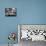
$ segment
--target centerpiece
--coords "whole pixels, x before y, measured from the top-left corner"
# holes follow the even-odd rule
[[[8,35],[8,40],[11,41],[12,46],[13,45],[16,38],[16,33],[12,32]],[[9,43],[8,41],[8,46],[11,44]]]

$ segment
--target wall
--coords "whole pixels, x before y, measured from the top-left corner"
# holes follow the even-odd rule
[[[16,32],[17,33],[18,32],[17,28],[17,24],[46,24],[46,0],[0,0],[0,44],[7,44],[8,42],[7,35],[8,37],[9,32]],[[5,15],[5,11],[4,13],[5,9],[5,8],[9,7],[7,8],[12,7],[18,8],[17,9],[17,16],[15,17],[6,17]],[[17,40],[16,41],[17,43]]]

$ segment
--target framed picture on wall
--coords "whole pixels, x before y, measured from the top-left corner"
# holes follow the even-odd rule
[[[46,41],[46,24],[19,24],[18,27],[18,37],[19,41],[18,39],[19,42],[23,40],[27,40],[36,41]]]
[[[16,8],[5,8],[5,16],[16,16]]]

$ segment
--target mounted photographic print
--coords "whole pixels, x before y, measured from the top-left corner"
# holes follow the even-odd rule
[[[5,16],[16,16],[16,8],[5,8]]]
[[[21,41],[21,40],[31,40],[31,41],[46,41],[46,25],[43,24],[43,25],[42,24],[41,25],[37,25],[38,24],[34,25],[33,24],[31,25],[31,24],[24,24],[22,25],[22,24],[18,25],[18,30],[20,31],[18,33],[20,33],[19,36],[18,36],[20,40],[19,41]],[[19,37],[20,36],[20,37]]]

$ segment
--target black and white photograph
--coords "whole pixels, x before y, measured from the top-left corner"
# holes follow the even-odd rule
[[[5,16],[16,16],[16,8],[5,8]]]

